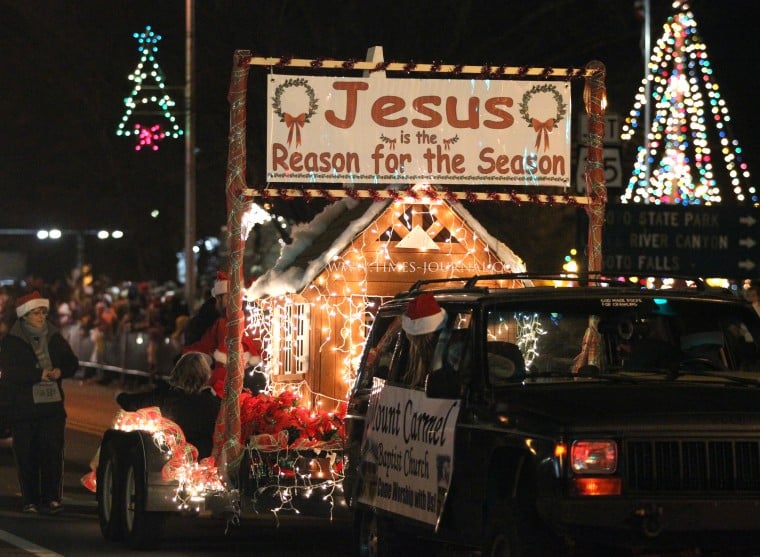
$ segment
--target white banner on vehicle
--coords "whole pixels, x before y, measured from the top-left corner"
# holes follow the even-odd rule
[[[473,185],[569,186],[571,169],[570,85],[566,82],[464,79],[391,79],[378,76],[363,78],[269,75],[267,91],[269,104],[267,127],[267,180],[271,182],[405,184],[419,183]]]
[[[458,400],[428,398],[422,391],[386,385],[381,380],[375,379],[362,446],[362,455],[358,501],[362,503],[435,525],[441,514],[453,471],[454,432],[460,406]]]

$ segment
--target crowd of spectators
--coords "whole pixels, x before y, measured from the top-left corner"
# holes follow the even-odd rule
[[[79,354],[80,360],[101,362],[107,342],[129,332],[142,332],[147,339],[146,352],[148,369],[143,370],[150,373],[167,374],[170,369],[158,369],[159,363],[156,356],[159,345],[170,343],[179,355],[184,342],[184,327],[194,308],[186,302],[182,288],[171,282],[160,284],[152,282],[127,282],[116,284],[94,280],[59,281],[49,284],[36,277],[29,277],[17,284],[0,286],[0,339],[6,334],[15,318],[15,298],[35,289],[50,300],[49,320],[70,335],[79,335],[84,339],[90,339],[86,346],[92,346],[92,354]]]

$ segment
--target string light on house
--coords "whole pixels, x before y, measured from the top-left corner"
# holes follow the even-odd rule
[[[705,205],[720,203],[728,192],[719,188],[719,179],[730,182],[730,190],[738,202],[756,204],[760,201],[756,187],[750,184],[750,173],[738,140],[732,137],[730,126],[731,117],[714,75],[705,44],[698,34],[697,23],[686,1],[676,0],[673,4],[676,13],[667,20],[653,50],[647,67],[648,71],[636,95],[634,105],[624,123],[621,136],[624,141],[632,140],[641,123],[643,107],[651,101],[653,115],[649,135],[638,149],[632,176],[621,198],[622,203]],[[725,170],[725,177],[715,175],[720,157]],[[651,86],[651,97],[647,98],[646,90],[647,80]]]
[[[309,330],[311,326],[306,306],[318,317],[311,317],[311,323],[318,321],[322,332],[319,354],[333,354],[338,365],[336,373],[347,394],[355,380],[361,357],[377,305],[387,299],[381,296],[368,296],[369,272],[410,273],[409,262],[395,260],[391,247],[411,237],[420,228],[419,241],[435,246],[440,259],[428,264],[427,272],[441,274],[453,278],[481,271],[491,272],[501,262],[480,236],[467,228],[461,218],[455,217],[444,225],[438,214],[443,201],[430,199],[426,202],[404,196],[390,205],[388,212],[393,216],[380,227],[376,221],[367,228],[371,233],[360,235],[340,253],[330,257],[323,272],[310,283],[301,295],[273,296],[251,301],[249,328],[255,328],[262,343],[273,393],[294,387],[292,383],[276,379],[294,372],[288,366],[299,353],[305,359],[305,346],[292,343],[300,330]],[[342,401],[311,390],[305,382],[298,386],[299,397],[313,404],[326,403],[337,405]],[[285,308],[301,303],[303,308],[295,313]],[[425,251],[415,244],[413,248],[421,252]],[[375,241],[371,247],[366,244],[371,239]],[[296,313],[302,324],[296,325]],[[485,254],[485,260],[478,254]]]
[[[130,96],[124,98],[125,111],[116,131],[116,136],[133,136],[137,138],[136,151],[146,150],[157,151],[159,142],[166,138],[179,139],[184,133],[172,111],[176,104],[167,91],[162,71],[157,61],[158,42],[163,38],[152,30],[151,26],[147,26],[144,32],[132,34],[138,41],[138,48],[140,59],[136,68],[127,78],[134,83]]]

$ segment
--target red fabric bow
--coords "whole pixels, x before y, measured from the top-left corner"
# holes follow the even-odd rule
[[[295,117],[286,112],[284,115],[286,125],[289,129],[288,136],[288,146],[290,147],[292,140],[294,131],[295,129],[296,145],[297,147],[301,145],[301,135],[300,128],[304,126],[306,119],[305,112]]]
[[[534,118],[532,121],[532,126],[537,135],[535,147],[537,150],[541,147],[542,137],[544,142],[544,152],[549,148],[549,133],[554,127],[555,122],[554,118],[547,119],[546,121],[542,122]]]

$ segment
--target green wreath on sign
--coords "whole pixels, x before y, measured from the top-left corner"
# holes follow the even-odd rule
[[[545,84],[543,85],[535,85],[528,91],[524,93],[519,107],[519,111],[523,118],[537,133],[537,137],[535,146],[538,150],[543,142],[545,151],[549,146],[549,132],[558,126],[558,124],[565,116],[567,107],[563,100],[562,96],[555,85],[551,84]],[[529,110],[529,105],[532,98],[535,93],[551,93],[556,103],[556,115],[552,118],[542,121],[531,116]]]
[[[273,98],[273,102],[272,106],[280,121],[285,123],[288,128],[288,145],[290,146],[295,135],[296,146],[300,146],[301,142],[301,128],[310,121],[311,117],[317,112],[318,107],[318,103],[314,89],[310,86],[305,78],[292,78],[286,80],[276,87]],[[297,115],[292,115],[282,110],[282,95],[284,91],[292,87],[301,87],[305,89],[305,93],[309,100],[308,112],[304,112]]]

